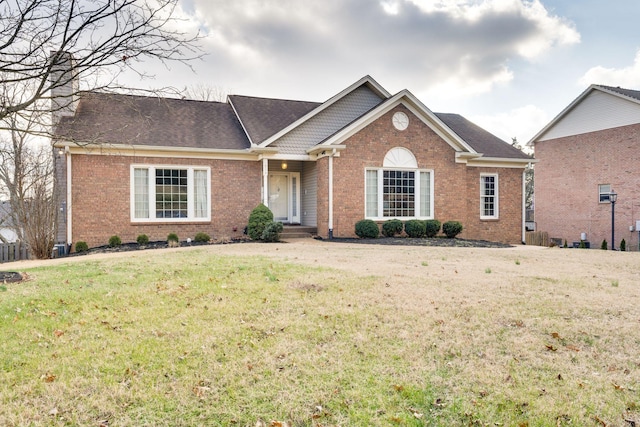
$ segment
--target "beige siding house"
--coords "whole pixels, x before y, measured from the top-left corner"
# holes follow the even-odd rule
[[[614,226],[615,248],[619,247],[621,239],[625,239],[627,250],[638,250],[638,222],[640,218],[640,135],[640,91],[631,90],[599,85],[591,85],[531,140],[538,162],[535,167],[535,217],[537,229],[548,232],[551,237],[567,241],[569,245],[580,240],[583,235],[592,247],[599,248],[603,240],[607,240],[608,248],[612,248],[612,207],[608,195],[612,191],[618,194],[615,209]]]
[[[58,239],[69,245],[82,240],[93,246],[106,244],[110,235],[119,235],[123,241],[133,241],[144,232],[153,240],[164,240],[172,231],[184,239],[202,231],[217,239],[241,236],[251,210],[261,202],[272,210],[276,219],[290,226],[307,226],[322,238],[354,236],[356,222],[367,217],[381,223],[391,218],[457,220],[465,227],[462,238],[521,243],[523,236],[523,170],[533,159],[458,115],[433,113],[406,89],[393,95],[367,75],[322,103],[230,95],[225,103],[94,93],[81,97],[73,113],[57,118],[55,148],[61,211]]]

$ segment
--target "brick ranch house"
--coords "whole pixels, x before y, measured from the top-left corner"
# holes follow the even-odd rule
[[[606,239],[609,247],[619,247],[621,239],[625,238],[627,250],[637,250],[640,215],[640,128],[640,91],[592,84],[536,135],[528,143],[534,146],[535,156],[539,162],[535,168],[535,219],[538,230],[548,232],[550,237],[568,241],[569,245],[580,240],[583,232],[592,247],[600,248],[601,242]],[[615,242],[611,242],[612,220],[612,207],[608,196],[614,190],[618,195],[615,211]]]
[[[139,234],[147,234],[151,240],[165,240],[170,232],[184,239],[202,231],[215,238],[241,237],[252,209],[262,202],[273,211],[275,219],[291,225],[308,226],[322,238],[355,236],[355,222],[367,217],[381,223],[390,218],[459,220],[465,228],[459,237],[514,243],[523,241],[523,170],[533,159],[457,114],[434,114],[406,89],[393,95],[367,75],[322,103],[230,95],[225,103],[98,93],[90,93],[56,110],[55,153],[58,192],[61,201],[58,240],[64,244],[85,240],[90,246],[105,245],[111,235],[119,235],[123,242],[134,241]]]

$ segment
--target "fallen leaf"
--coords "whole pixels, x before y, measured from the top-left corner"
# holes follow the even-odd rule
[[[548,349],[546,350],[553,351],[557,351],[557,348],[552,345],[548,345],[548,344],[544,346]]]
[[[572,345],[567,345],[566,348],[573,351],[578,352],[581,350],[577,347]]]
[[[42,376],[41,375],[41,379],[48,383],[55,381],[56,377],[55,375],[48,373],[47,373]]]
[[[552,332],[554,333],[551,333],[551,336],[556,339],[561,339],[560,335],[556,332]]]
[[[55,330],[54,333],[55,336],[58,337],[62,336],[64,333],[64,331],[59,330]]]

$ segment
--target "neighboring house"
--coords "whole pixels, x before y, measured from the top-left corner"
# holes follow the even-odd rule
[[[2,236],[2,239],[0,239],[0,244],[2,244],[4,240],[8,243],[13,243],[17,241],[17,234],[13,227],[13,223],[10,217],[10,212],[11,206],[9,201],[0,201],[0,236]]]
[[[381,223],[390,218],[456,220],[464,225],[463,238],[521,243],[524,231],[523,198],[523,170],[533,159],[457,114],[434,114],[406,89],[393,95],[367,75],[325,102],[319,103],[231,95],[225,103],[94,93],[75,101],[58,121],[55,144],[58,191],[62,198],[59,240],[66,243],[85,241],[91,246],[106,244],[111,235],[119,235],[123,241],[133,241],[143,232],[153,240],[163,240],[173,231],[183,240],[201,231],[217,238],[241,236],[251,210],[262,202],[272,210],[277,221],[312,227],[322,238],[354,236],[356,222],[366,217]]]
[[[586,240],[594,247],[600,248],[601,242],[606,239],[609,247],[619,247],[621,239],[625,239],[628,249],[638,250],[638,235],[637,222],[640,218],[640,91],[629,90],[599,85],[592,85],[528,142],[534,146],[537,163],[535,167],[535,218],[537,230],[549,232],[549,237],[565,240],[570,244],[580,241],[582,233],[586,233]],[[611,242],[612,230],[612,207],[608,197],[612,190],[618,195],[615,207],[615,242]]]

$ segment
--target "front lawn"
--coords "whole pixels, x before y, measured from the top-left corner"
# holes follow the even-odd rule
[[[484,253],[486,269],[477,272],[477,279],[461,285],[455,277],[465,264],[462,258],[453,271],[451,258],[432,251],[414,263],[422,274],[406,280],[303,265],[271,258],[222,256],[198,248],[166,254],[156,251],[100,261],[91,259],[27,271],[28,281],[5,284],[0,291],[0,425],[183,426],[204,425],[243,426],[398,425],[405,426],[500,425],[509,426],[604,425],[621,426],[640,421],[640,317],[637,288],[630,283],[598,277],[557,278],[543,265],[530,271],[533,260],[496,251]],[[578,252],[557,250],[557,256]]]

